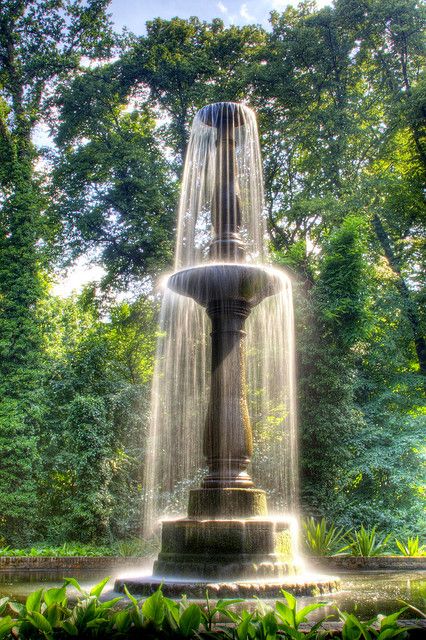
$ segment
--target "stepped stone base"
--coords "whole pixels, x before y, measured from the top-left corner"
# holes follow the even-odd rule
[[[205,599],[206,590],[211,598],[236,597],[279,597],[282,588],[296,595],[319,595],[337,590],[339,585],[338,578],[323,576],[308,576],[298,575],[298,568],[292,560],[291,548],[288,557],[283,557],[276,552],[281,536],[289,538],[289,523],[265,518],[213,519],[189,518],[163,522],[161,551],[154,565],[153,576],[115,580],[115,591],[124,593],[124,584],[133,595],[148,596],[161,585],[165,597],[178,598],[185,594],[190,598]]]
[[[153,571],[154,576],[165,579],[171,578],[214,579],[225,580],[247,578],[269,578],[295,573],[295,568],[290,559],[283,558],[276,553],[278,535],[284,531],[288,531],[288,525],[284,522],[277,523],[268,519],[214,519],[188,518],[164,523],[162,527],[162,547]]]

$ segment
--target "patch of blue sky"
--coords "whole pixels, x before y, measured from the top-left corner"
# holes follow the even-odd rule
[[[227,26],[233,24],[241,26],[248,24],[259,24],[267,28],[271,11],[282,11],[289,5],[297,5],[299,0],[211,0],[207,1],[193,0],[159,0],[155,2],[146,2],[142,0],[112,0],[110,10],[115,26],[119,29],[125,27],[137,35],[145,34],[145,23],[149,20],[158,17],[165,19],[170,19],[176,16],[183,18],[194,16],[209,22],[216,18],[221,18]],[[317,0],[317,7],[321,7],[332,3],[332,0]]]

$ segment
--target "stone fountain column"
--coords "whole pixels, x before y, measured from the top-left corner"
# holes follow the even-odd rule
[[[253,487],[253,482],[247,471],[253,448],[252,432],[246,398],[245,353],[245,338],[244,323],[251,310],[250,305],[243,300],[212,300],[207,307],[207,312],[212,324],[211,340],[212,344],[210,399],[207,411],[204,440],[204,453],[209,471],[200,488],[190,492],[188,511],[189,517],[253,517],[267,514],[266,495],[264,491]]]

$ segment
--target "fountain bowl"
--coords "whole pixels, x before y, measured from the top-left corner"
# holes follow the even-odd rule
[[[278,293],[285,287],[281,273],[267,266],[236,263],[209,263],[192,267],[176,272],[168,278],[167,287],[177,293],[192,298],[202,306],[206,307],[214,301],[239,301],[253,307],[260,303],[265,298]]]

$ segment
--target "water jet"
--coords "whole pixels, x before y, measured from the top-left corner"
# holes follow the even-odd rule
[[[182,593],[198,596],[208,590],[219,597],[232,593],[274,595],[284,586],[298,594],[332,590],[337,585],[334,579],[300,575],[295,546],[284,555],[278,551],[280,539],[294,540],[291,518],[268,516],[267,495],[261,483],[254,482],[248,470],[253,454],[253,434],[247,397],[246,352],[246,320],[270,299],[269,312],[291,294],[288,278],[278,270],[263,264],[262,190],[251,174],[256,171],[260,177],[260,160],[255,120],[249,108],[235,103],[218,103],[202,108],[196,116],[186,161],[181,200],[176,255],[176,271],[168,279],[167,286],[177,304],[190,299],[192,318],[202,318],[197,325],[186,320],[181,327],[184,354],[205,333],[206,317],[210,320],[210,355],[205,357],[203,366],[210,369],[209,382],[204,384],[205,395],[194,398],[205,414],[202,438],[200,434],[200,414],[184,416],[194,431],[177,433],[178,446],[190,448],[190,440],[197,440],[205,463],[198,462],[198,469],[206,467],[200,486],[189,488],[187,515],[162,522],[161,551],[154,565],[152,577],[117,581],[116,589],[120,591],[125,583],[134,593],[148,594],[162,582],[164,592],[172,596]],[[290,398],[283,409],[279,403],[277,449],[290,438],[291,442],[279,464],[285,465],[292,460],[291,507],[295,509],[297,481],[294,466],[294,422],[287,421],[287,434],[283,428],[286,416],[295,414]],[[160,446],[158,428],[153,433],[148,449],[153,455],[147,465],[147,487],[155,478],[156,454],[173,444],[171,437]],[[172,366],[186,368],[186,373],[158,376],[158,386],[171,377],[176,388],[180,375],[192,374],[191,359],[185,355],[181,362],[172,357]],[[289,367],[292,374],[292,344],[276,343],[282,368]],[[145,516],[152,526],[153,518],[152,496],[158,483],[146,494],[152,499]],[[170,415],[177,415],[186,398],[182,395],[169,410]],[[262,393],[277,381],[267,381],[269,371],[263,366]],[[265,357],[259,342],[254,350],[254,359]],[[279,377],[276,394],[285,394],[283,382]],[[287,304],[286,323],[291,324],[292,318]],[[262,341],[268,329],[265,323],[260,333]],[[279,344],[287,344],[287,350],[279,350]],[[195,209],[198,219],[189,214]],[[253,213],[248,221],[247,210]],[[273,329],[283,332],[284,326]]]

